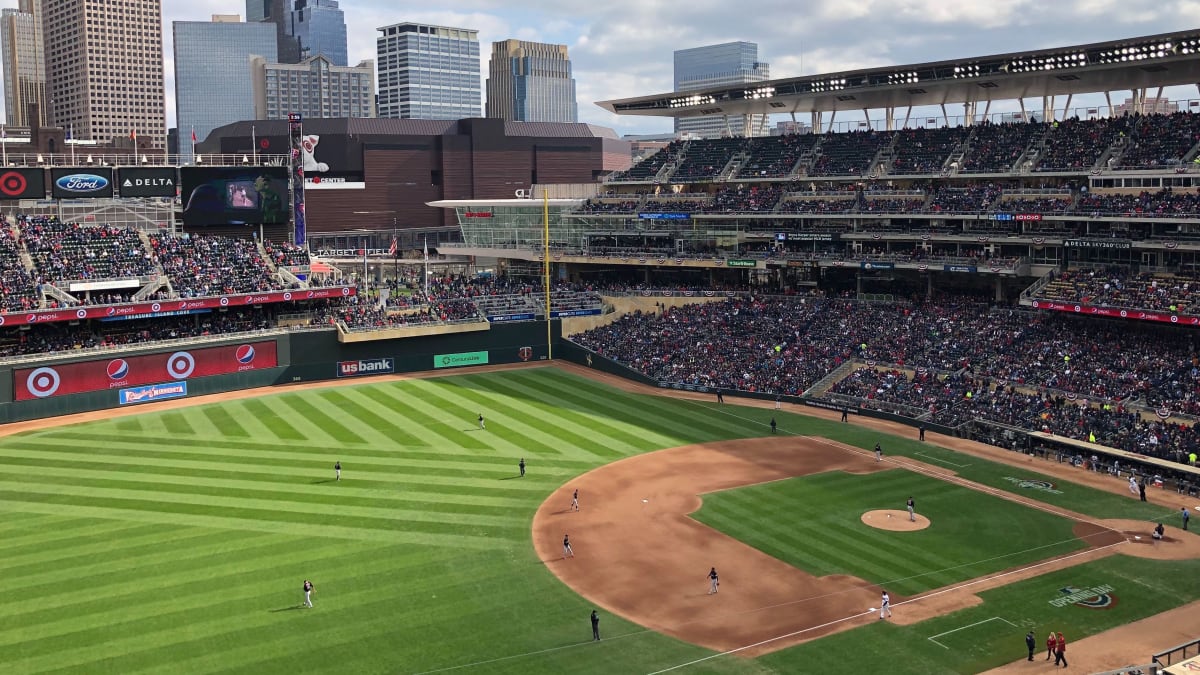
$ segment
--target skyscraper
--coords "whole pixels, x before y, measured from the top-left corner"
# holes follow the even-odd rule
[[[276,29],[270,22],[242,23],[237,15],[226,16],[214,16],[211,22],[187,21],[173,22],[176,113],[179,132],[181,161],[191,161],[191,136],[193,129],[198,140],[203,140],[213,129],[230,123],[255,118],[251,60],[255,55],[273,62],[276,58]]]
[[[379,117],[426,119],[457,119],[480,116],[481,96],[478,30],[409,23],[403,23],[378,28],[381,34],[377,39],[378,96],[377,113]]]
[[[674,91],[692,91],[717,86],[757,82],[769,80],[769,64],[758,61],[758,44],[740,41],[674,51]],[[720,137],[729,133],[736,136],[746,135],[761,136],[767,134],[768,115],[729,116],[728,127],[725,119],[718,116],[698,118],[676,118],[675,123],[675,133],[691,133],[707,138]]]
[[[41,22],[42,13],[41,0],[19,0],[18,8],[5,8],[0,16],[0,50],[3,54],[3,75],[6,124],[16,126],[30,126],[28,105],[37,104],[39,113],[38,124],[46,124],[46,74]]]
[[[271,24],[275,27],[276,37],[276,53],[279,63],[298,63],[301,59],[299,41],[292,33],[291,25],[293,0],[246,0],[246,22],[266,22]]]
[[[43,0],[43,35],[47,73],[48,122],[56,126],[70,128],[75,138],[102,141],[130,138],[134,133],[141,148],[165,148],[166,138],[161,0]]]
[[[305,118],[357,118],[374,117],[374,62],[367,59],[354,67],[335,66],[324,54],[308,58],[300,64],[277,64],[260,57],[252,57],[254,119],[287,119],[288,113],[299,113]]]
[[[344,15],[337,0],[295,0],[295,8],[291,11],[290,32],[298,41],[302,61],[323,54],[333,66],[347,67],[347,33]]]
[[[486,117],[513,121],[577,123],[577,107],[575,87],[567,46],[510,39],[494,43],[486,86]]]

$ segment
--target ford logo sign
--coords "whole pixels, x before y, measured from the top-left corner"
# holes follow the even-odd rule
[[[62,191],[84,193],[100,191],[106,189],[109,185],[109,180],[102,176],[90,174],[72,174],[61,177],[55,181],[56,186]]]

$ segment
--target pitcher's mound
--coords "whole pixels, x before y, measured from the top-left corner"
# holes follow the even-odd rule
[[[908,510],[873,510],[863,514],[861,518],[862,522],[869,526],[888,531],[913,531],[925,529],[931,525],[929,518],[919,514],[914,514],[915,522],[909,520]]]

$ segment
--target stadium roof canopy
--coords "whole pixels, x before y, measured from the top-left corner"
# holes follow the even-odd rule
[[[717,87],[598,102],[601,107],[616,114],[672,117],[813,112],[916,107],[1134,90],[1200,83],[1200,30],[1187,31],[1083,45],[910,65],[867,69]]]

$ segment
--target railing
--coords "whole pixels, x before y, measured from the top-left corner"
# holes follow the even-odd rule
[[[138,150],[135,155],[132,148],[118,152],[110,152],[98,146],[78,146],[74,153],[46,153],[24,152],[20,145],[9,139],[6,155],[7,165],[11,167],[29,167],[34,168],[94,166],[128,167],[147,166],[287,166],[289,156],[272,154],[208,154],[198,153],[193,159],[183,155],[167,155],[160,149],[147,148]]]

